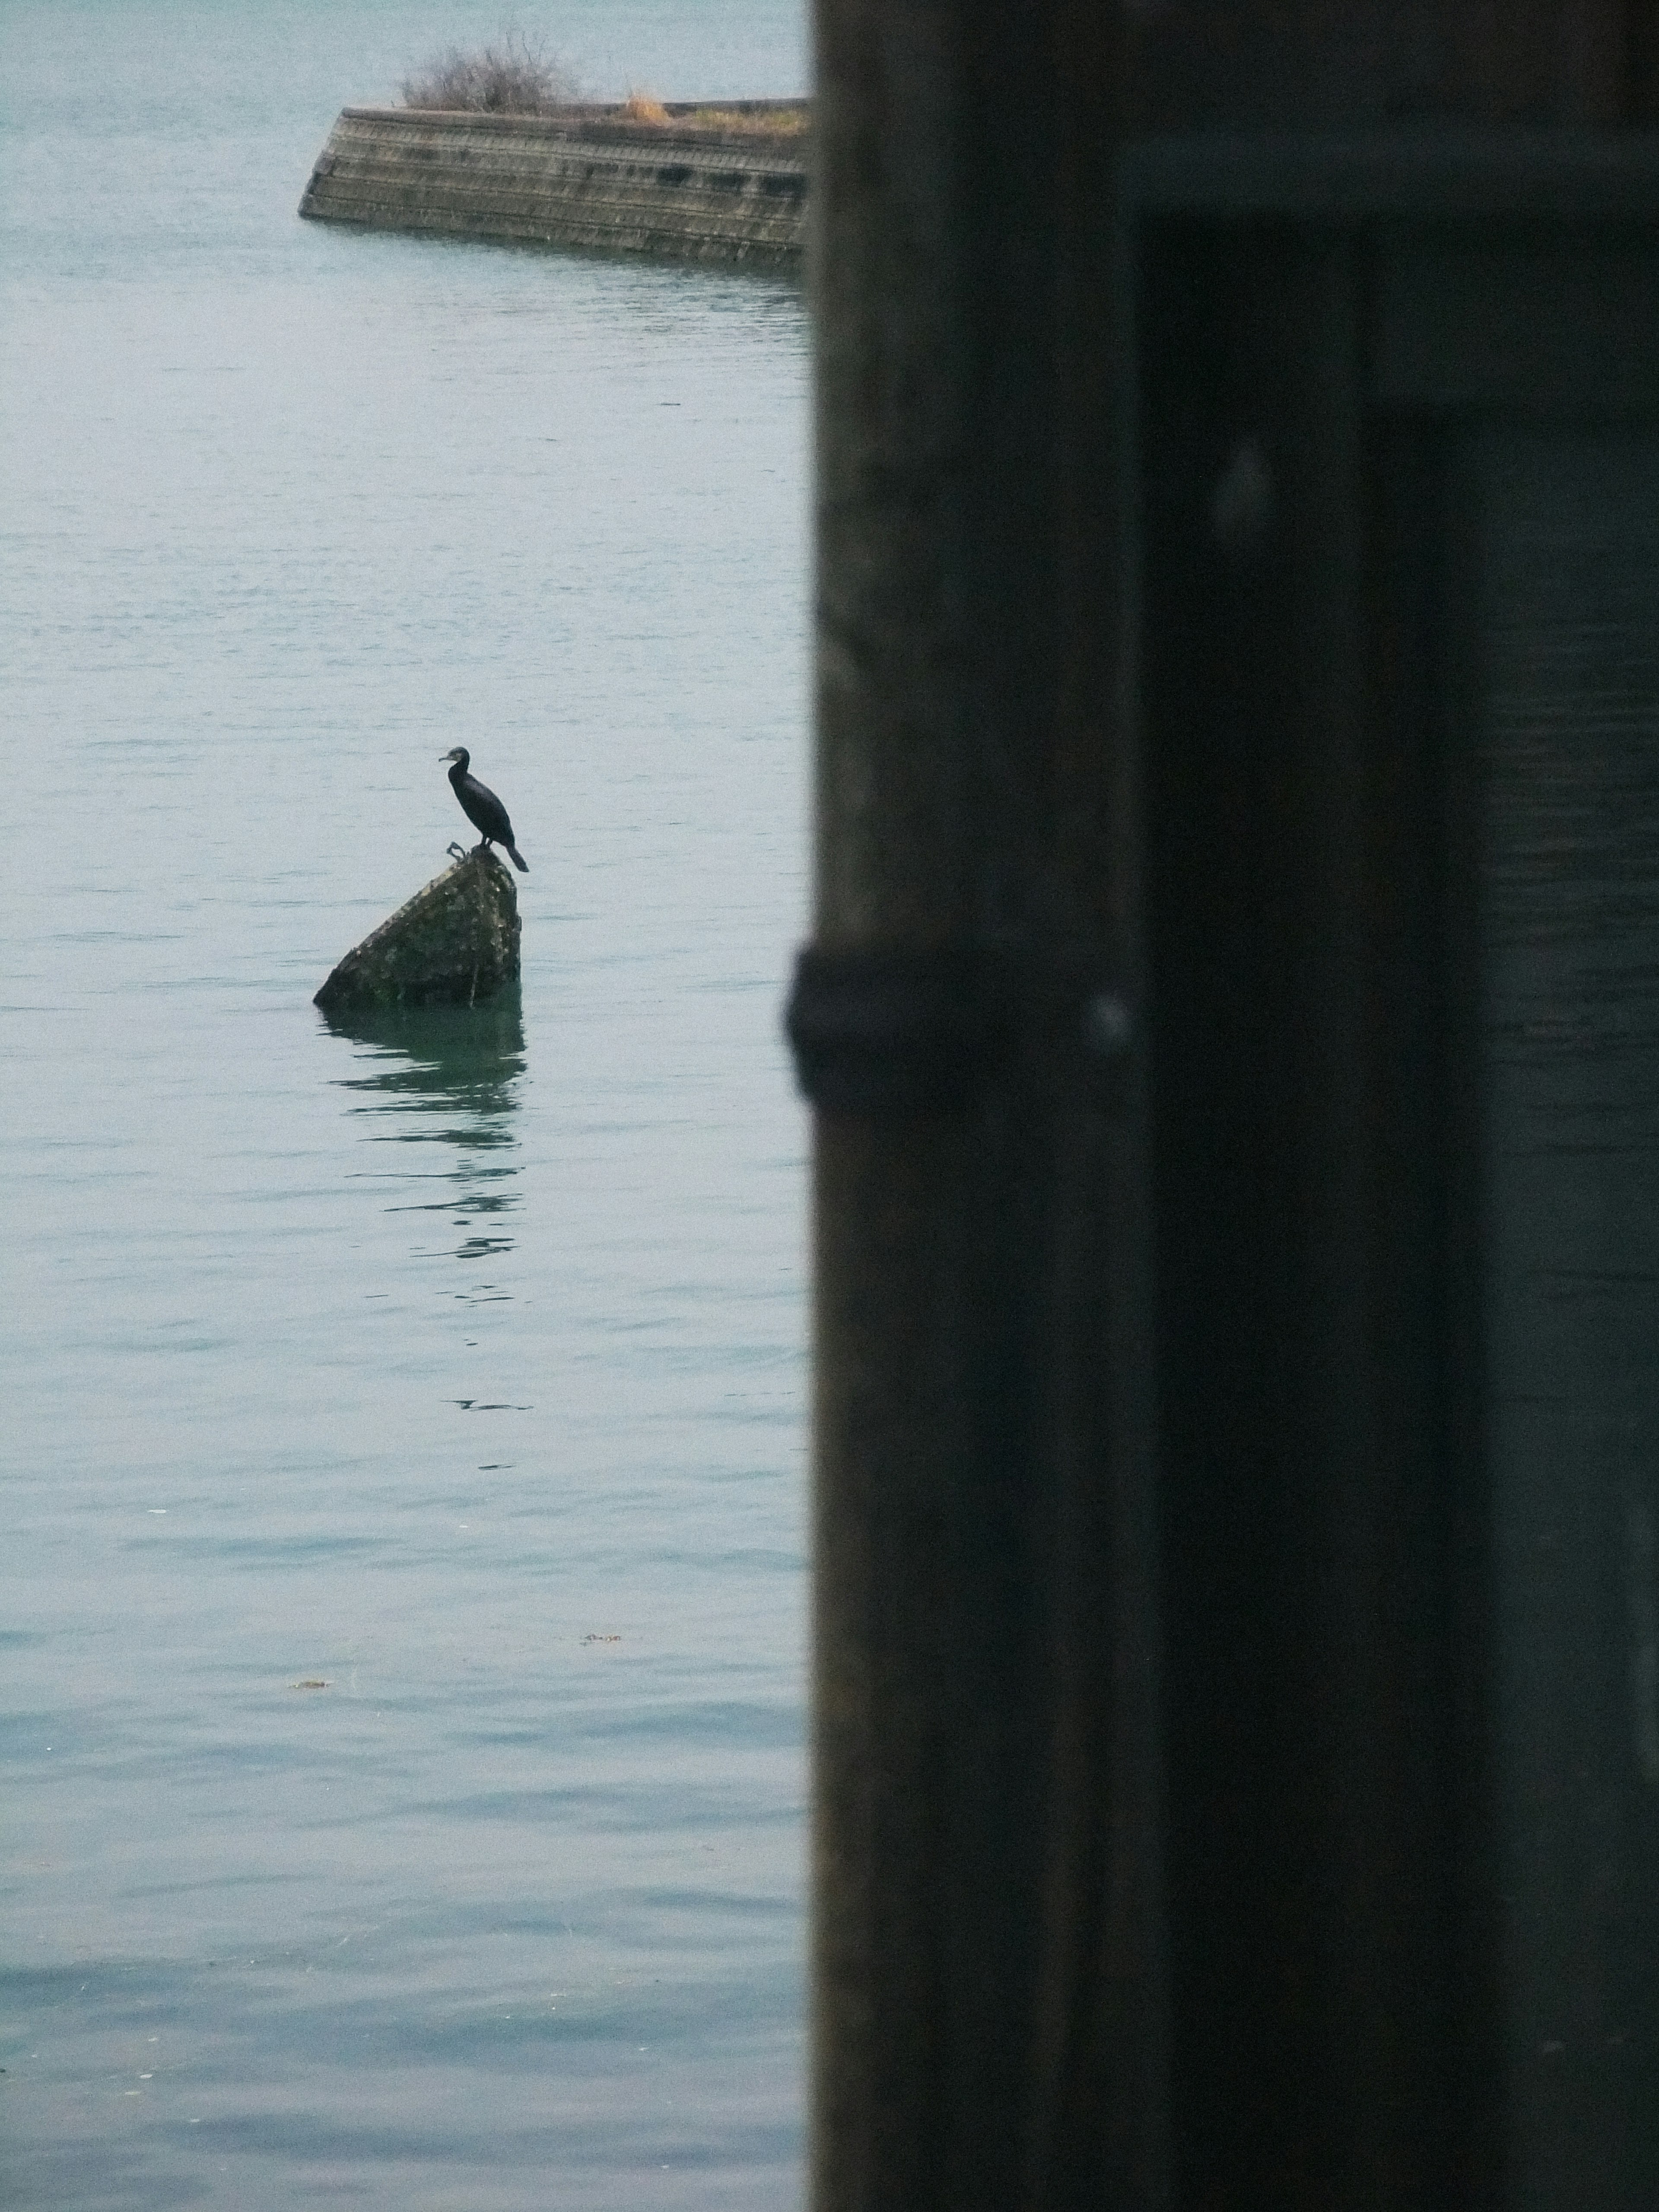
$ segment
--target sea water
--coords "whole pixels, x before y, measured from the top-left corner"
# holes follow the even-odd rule
[[[778,1001],[805,906],[805,323],[798,288],[738,274],[332,230],[296,220],[301,186],[340,105],[394,98],[404,72],[502,28],[494,0],[4,0],[0,8],[0,908],[3,1209],[0,2202],[31,2209],[360,2206],[468,2212],[787,2208],[799,2199],[803,1763],[803,1128],[777,1032]],[[483,1011],[331,1024],[310,1003],[331,964],[468,837],[438,757],[458,742],[509,807],[522,852],[523,987]],[[802,22],[775,0],[586,1],[532,21],[593,93],[738,97],[805,88]]]

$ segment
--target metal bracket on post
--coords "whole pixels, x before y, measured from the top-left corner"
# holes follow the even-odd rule
[[[821,1110],[882,1119],[966,1112],[977,1103],[1025,1041],[1036,1041],[1042,1058],[1103,1105],[1114,1103],[1118,1076],[1134,1043],[1136,1024],[1127,998],[1102,980],[1098,960],[998,948],[950,945],[922,950],[801,950],[784,1019],[802,1094]]]

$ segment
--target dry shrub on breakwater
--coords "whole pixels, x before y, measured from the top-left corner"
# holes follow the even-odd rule
[[[501,44],[469,54],[454,48],[402,82],[404,103],[410,108],[503,113],[541,114],[555,112],[576,100],[578,88],[572,74],[520,33],[507,33]]]
[[[629,120],[662,125],[667,124],[671,119],[668,110],[660,101],[651,95],[631,90],[619,109],[620,115]]]

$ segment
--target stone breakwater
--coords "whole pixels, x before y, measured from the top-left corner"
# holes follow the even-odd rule
[[[805,246],[808,139],[799,102],[728,102],[720,112],[740,118],[741,128],[697,120],[689,106],[669,106],[667,123],[639,122],[614,108],[582,108],[537,117],[353,106],[343,110],[313,169],[299,207],[304,217],[374,228],[625,252],[785,269],[799,265]]]

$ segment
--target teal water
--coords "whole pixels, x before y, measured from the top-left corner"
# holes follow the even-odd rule
[[[3,1227],[0,2201],[28,2208],[368,2206],[452,2212],[787,2207],[799,2197],[803,1757],[803,1127],[777,1036],[777,1000],[804,908],[806,328],[796,289],[721,274],[329,231],[293,212],[335,110],[383,96],[435,49],[499,29],[494,5],[7,0],[0,7],[0,690],[3,702]],[[331,1027],[309,1003],[328,968],[465,834],[437,756],[458,741],[507,803],[526,856],[522,993],[481,1013]],[[802,24],[773,0],[582,2],[547,27],[594,91],[738,97],[801,88]]]

